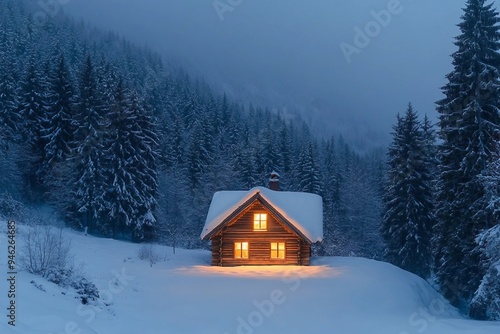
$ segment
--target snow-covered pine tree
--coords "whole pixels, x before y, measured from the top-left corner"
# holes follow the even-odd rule
[[[479,256],[475,250],[475,239],[478,233],[492,225],[491,217],[486,210],[488,204],[485,200],[485,188],[478,177],[486,166],[495,148],[495,137],[498,133],[500,100],[499,87],[500,46],[499,17],[492,4],[486,4],[486,0],[468,0],[459,27],[462,33],[455,39],[458,51],[453,54],[453,71],[447,76],[448,82],[442,89],[445,96],[438,104],[441,145],[439,147],[440,162],[438,183],[437,212],[438,224],[435,228],[438,248],[435,255],[437,267],[437,277],[444,295],[455,305],[466,309],[484,274],[484,268],[480,265]]]
[[[277,148],[278,140],[276,131],[275,131],[268,122],[266,127],[260,131],[259,136],[260,140],[256,150],[258,155],[257,160],[256,170],[259,175],[258,178],[259,185],[267,185],[270,172],[275,171],[281,174],[281,166],[278,165],[281,160],[281,155]],[[267,117],[270,116],[266,110]]]
[[[158,184],[156,167],[157,149],[159,141],[156,131],[156,127],[150,115],[144,110],[135,94],[130,94],[125,87],[123,81],[119,80],[113,100],[114,104],[109,114],[110,126],[105,138],[103,151],[105,155],[104,162],[105,167],[104,172],[107,186],[105,195],[107,216],[109,224],[103,225],[103,232],[109,234],[114,238],[120,235],[131,236],[133,241],[140,241],[153,236],[147,234],[152,231],[156,221],[154,214],[155,209]]]
[[[384,199],[384,211],[381,231],[386,244],[385,257],[391,263],[425,278],[430,275],[432,258],[431,245],[431,231],[434,218],[434,210],[432,198],[432,187],[427,152],[421,125],[410,103],[404,117],[397,116],[397,123],[394,127],[393,139],[388,152],[388,159],[387,182]]]
[[[75,101],[74,90],[72,86],[72,81],[63,55],[61,55],[57,66],[50,77],[48,97],[48,118],[47,127],[42,130],[42,134],[46,141],[44,159],[42,166],[45,170],[50,171],[55,164],[66,160],[71,154],[72,149],[73,137],[75,131],[74,108]]]
[[[73,212],[78,218],[82,227],[87,227],[90,232],[96,232],[99,227],[99,219],[105,208],[104,193],[105,182],[102,165],[103,159],[103,139],[107,126],[106,120],[103,114],[103,106],[98,89],[96,75],[91,58],[87,56],[80,74],[78,103],[76,107],[76,128],[74,136],[75,157],[74,161],[75,181],[72,189],[74,205]]]
[[[205,132],[206,128],[201,120],[200,121],[196,120],[192,129],[186,154],[186,166],[187,176],[189,180],[192,191],[194,191],[201,186],[200,182],[204,172],[212,159],[204,144],[205,138],[208,134]]]
[[[487,263],[486,272],[478,288],[475,292],[471,302],[470,314],[475,318],[485,320],[500,320],[500,237],[500,224],[497,225],[481,233],[476,240],[478,244],[478,251],[482,253],[485,258]]]
[[[316,194],[321,195],[323,190],[322,179],[321,172],[318,166],[316,150],[312,143],[310,143],[305,147],[304,147],[299,157],[296,169],[295,176],[297,179],[298,191],[307,192]]]
[[[424,146],[428,158],[429,170],[432,177],[435,181],[438,165],[438,158],[436,140],[436,132],[434,126],[426,114],[422,122],[422,127]]]
[[[131,163],[136,151],[131,146],[130,137],[135,120],[129,109],[130,102],[127,98],[127,94],[122,80],[120,80],[115,93],[109,116],[110,125],[108,130],[105,135],[103,143],[103,176],[106,183],[104,198],[106,202],[106,220],[100,224],[99,229],[103,234],[108,235],[114,238],[127,232],[128,228],[137,218],[137,205],[139,200],[139,194],[135,183]]]
[[[324,217],[324,239],[322,243],[323,247],[321,251],[324,255],[333,255],[335,252],[335,248],[339,246],[339,238],[340,234],[336,225],[336,212],[339,202],[339,188],[338,175],[339,177],[338,163],[336,160],[336,145],[333,137],[322,144],[320,157],[322,157],[321,163],[324,186],[324,190],[322,195],[323,199]]]
[[[48,125],[47,113],[48,109],[46,97],[47,95],[45,81],[42,74],[37,67],[35,59],[33,57],[29,63],[26,75],[21,84],[21,91],[19,101],[18,112],[23,121],[22,128],[22,135],[25,143],[29,148],[28,152],[29,156],[21,158],[26,167],[24,174],[25,190],[28,197],[32,196],[41,190],[42,186],[43,173],[40,167],[44,158],[46,141],[41,130]],[[36,200],[34,197],[30,200]]]
[[[281,120],[281,127],[279,137],[278,150],[280,159],[279,164],[281,171],[280,178],[281,176],[280,185],[281,189],[287,190],[291,182],[292,172],[292,154],[291,150],[292,144],[291,137],[289,128],[287,123],[283,120]]]
[[[488,205],[487,209],[493,216],[497,224],[493,227],[483,232],[476,238],[477,248],[486,269],[485,275],[482,279],[481,284],[475,292],[472,300],[470,313],[474,318],[494,320],[500,320],[500,222],[500,182],[500,141],[497,145],[497,152],[481,175],[481,179],[485,187]]]
[[[17,87],[15,77],[14,58],[11,51],[7,49],[6,43],[0,41],[0,58],[2,61],[0,64],[0,141],[12,142],[18,139],[19,124],[21,123],[21,118],[16,107],[19,105],[17,91]],[[0,143],[1,147],[8,143],[4,142]]]
[[[237,182],[241,187],[241,189],[249,190],[259,184],[257,177],[256,166],[255,164],[256,150],[251,143],[249,133],[248,124],[245,124],[241,132],[239,142],[233,146],[234,152],[232,152],[233,157],[232,162],[232,168],[235,172],[238,180]]]
[[[342,172],[342,181],[340,185],[340,201],[338,219],[339,229],[342,235],[340,242],[344,242],[345,249],[341,249],[342,255],[357,256],[361,256],[373,258],[379,256],[381,252],[381,243],[379,230],[381,213],[381,202],[379,190],[375,185],[376,184],[373,171],[369,169],[366,161],[356,154],[351,153],[343,159],[347,159],[345,168]]]
[[[155,237],[156,222],[155,211],[157,205],[158,187],[158,165],[157,161],[159,157],[158,149],[160,141],[158,134],[158,127],[155,120],[149,111],[145,109],[137,94],[133,93],[130,100],[130,111],[135,121],[132,128],[131,137],[131,142],[134,146],[136,154],[133,158],[134,171],[136,178],[135,182],[140,198],[137,209],[137,219],[133,227],[132,238],[135,241],[140,241],[149,240]]]

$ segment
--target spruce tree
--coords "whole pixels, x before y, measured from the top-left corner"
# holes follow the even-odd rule
[[[101,171],[104,184],[104,193],[103,197],[105,214],[99,226],[99,231],[114,238],[125,236],[135,241],[141,241],[148,237],[147,232],[152,230],[156,221],[154,215],[158,185],[156,165],[157,150],[159,140],[156,132],[155,125],[134,94],[129,93],[124,84],[122,79],[119,79],[113,98],[108,117],[110,123],[102,142],[102,148],[103,154]]]
[[[83,65],[79,80],[79,92],[76,119],[76,128],[74,136],[75,157],[74,161],[75,167],[75,181],[73,187],[74,213],[79,219],[82,226],[88,228],[90,232],[98,230],[99,226],[99,220],[105,208],[104,193],[104,189],[105,183],[102,171],[103,157],[103,138],[107,125],[106,120],[103,114],[103,105],[98,90],[95,70],[91,59],[88,56]]]
[[[43,168],[50,170],[55,164],[66,160],[71,155],[74,131],[75,131],[74,110],[75,98],[70,76],[64,56],[61,56],[57,66],[51,75],[48,99],[49,108],[48,109],[48,117],[49,121],[46,128],[42,130],[43,136],[46,140]]]
[[[432,188],[426,148],[422,128],[417,116],[410,104],[404,117],[397,116],[397,123],[394,128],[392,144],[389,149],[388,156],[387,184],[384,199],[385,208],[383,217],[382,234],[386,244],[385,256],[388,261],[404,269],[426,278],[430,275],[431,267],[431,227],[434,219],[431,186]]]
[[[500,144],[499,142],[497,152],[493,157],[488,166],[483,172],[481,179],[485,187],[488,205],[488,209],[493,215],[497,223],[495,226],[483,232],[476,238],[477,250],[480,254],[486,270],[481,282],[472,299],[470,314],[475,318],[479,319],[500,320],[500,215]]]
[[[16,141],[18,138],[19,125],[22,119],[19,114],[17,107],[19,104],[16,84],[14,76],[15,72],[11,62],[12,60],[6,54],[6,52],[0,52],[0,58],[5,60],[0,65],[0,138],[9,142]]]
[[[125,89],[120,79],[113,101],[114,103],[109,114],[110,124],[109,129],[106,133],[103,144],[104,162],[103,177],[106,183],[104,199],[106,202],[106,216],[111,221],[101,223],[100,230],[105,234],[116,238],[118,233],[125,233],[128,226],[130,226],[137,216],[136,203],[139,197],[133,181],[134,178],[131,170],[131,157],[135,154],[134,150],[130,146],[129,138],[134,120],[131,115]]]
[[[495,148],[495,138],[498,134],[499,118],[499,68],[500,64],[498,14],[493,8],[493,4],[486,4],[486,0],[468,0],[459,27],[462,33],[455,39],[458,50],[453,55],[453,70],[447,77],[448,83],[442,88],[445,98],[438,102],[439,120],[441,144],[439,148],[440,168],[438,183],[438,224],[436,228],[438,248],[435,255],[438,279],[443,293],[455,305],[467,310],[467,305],[478,286],[485,270],[480,264],[479,255],[474,251],[475,245],[474,241],[479,232],[492,226],[491,215],[487,213],[484,186],[478,177],[486,166]]]
[[[318,166],[315,149],[312,143],[309,143],[302,151],[299,157],[297,166],[296,175],[298,187],[298,191],[312,193],[320,195],[322,194],[322,183],[321,172]]]
[[[137,94],[133,93],[130,99],[130,111],[135,121],[132,128],[131,135],[131,142],[134,147],[136,153],[133,159],[134,163],[135,183],[140,198],[137,208],[137,220],[133,226],[132,237],[132,241],[140,241],[149,240],[155,237],[157,221],[155,215],[155,211],[157,204],[158,188],[159,184],[158,179],[158,160],[159,156],[158,149],[160,140],[158,134],[158,127],[156,122],[150,112],[143,107],[143,103],[139,99]]]
[[[40,167],[44,157],[45,151],[45,147],[47,140],[43,136],[43,128],[47,126],[48,122],[47,113],[48,109],[46,97],[46,87],[44,84],[43,75],[36,66],[34,59],[30,59],[26,75],[21,84],[21,93],[19,99],[18,111],[23,123],[21,129],[23,141],[28,148],[28,155],[22,158],[23,162],[27,166],[24,173],[25,191],[26,195],[32,196],[42,190],[42,181],[44,174]],[[30,200],[36,200],[34,197]]]

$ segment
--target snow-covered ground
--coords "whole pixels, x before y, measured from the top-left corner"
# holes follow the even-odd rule
[[[463,318],[422,279],[388,264],[360,258],[326,257],[315,259],[311,267],[246,267],[222,268],[210,266],[210,253],[202,250],[178,250],[174,256],[170,247],[157,246],[156,251],[162,255],[162,260],[153,266],[137,257],[140,245],[82,235],[71,231],[64,232],[72,241],[75,262],[85,262],[85,272],[101,291],[101,307],[80,304],[73,292],[61,288],[39,277],[21,271],[17,276],[16,327],[7,325],[7,239],[3,223],[0,235],[0,311],[0,333],[46,334],[79,333],[121,334],[190,333],[196,334],[209,333],[225,334],[242,333],[287,333],[396,334],[431,333],[441,334],[456,333],[500,333],[500,323],[471,321]]]

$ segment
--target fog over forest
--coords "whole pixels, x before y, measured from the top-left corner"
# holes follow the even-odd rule
[[[334,131],[340,133],[361,151],[372,145],[385,145],[390,141],[389,133],[396,113],[403,113],[409,100],[420,114],[429,114],[431,120],[436,120],[435,102],[442,97],[440,88],[445,82],[445,76],[451,69],[451,54],[456,50],[452,40],[459,32],[457,27],[465,1],[401,0],[397,1],[379,0],[300,1],[296,0],[204,1],[147,0],[143,1],[121,0],[72,0],[63,6],[65,11],[103,28],[115,30],[140,45],[146,45],[163,54],[167,61],[184,66],[194,73],[202,76],[215,88],[241,101],[267,107],[287,113],[298,111],[322,134],[329,135]],[[352,46],[357,52],[345,48],[346,44]]]

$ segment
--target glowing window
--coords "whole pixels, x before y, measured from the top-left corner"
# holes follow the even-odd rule
[[[265,213],[257,213],[255,214],[254,215],[254,231],[263,231],[267,230],[267,214]]]
[[[235,242],[234,251],[234,257],[237,259],[247,259],[249,256],[249,246],[248,242]]]
[[[272,242],[271,245],[271,258],[274,259],[285,259],[285,243],[283,242]]]

